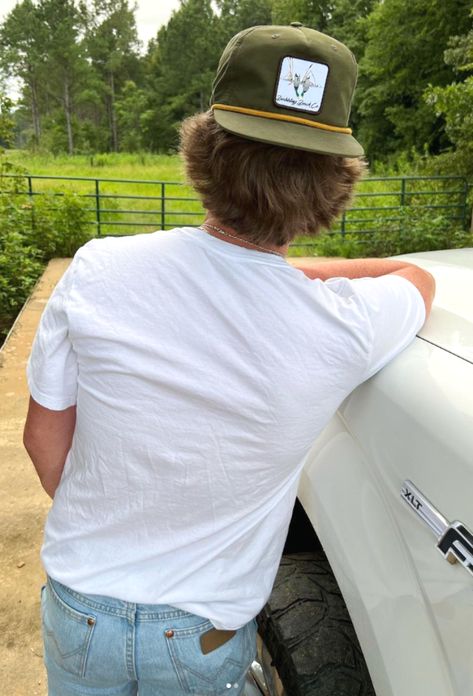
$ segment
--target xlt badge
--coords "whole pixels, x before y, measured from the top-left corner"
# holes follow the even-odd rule
[[[409,506],[430,528],[437,538],[437,548],[444,558],[452,564],[458,562],[473,576],[473,535],[463,523],[456,521],[450,523],[430,502],[410,480],[405,480],[401,492],[401,497]]]

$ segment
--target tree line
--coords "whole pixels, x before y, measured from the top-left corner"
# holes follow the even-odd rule
[[[221,52],[232,34],[256,24],[287,24],[294,20],[332,35],[349,46],[359,62],[358,86],[350,122],[372,161],[384,161],[402,154],[437,156],[447,169],[473,174],[473,57],[472,0],[209,0],[184,0],[143,52],[138,39],[134,6],[127,0],[20,0],[0,26],[0,76],[18,78],[22,88],[18,105],[2,115],[14,120],[17,145],[41,148],[55,152],[137,151],[171,152],[176,148],[179,123],[187,116],[208,107],[212,80]]]

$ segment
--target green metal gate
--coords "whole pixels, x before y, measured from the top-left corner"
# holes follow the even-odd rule
[[[0,178],[0,193],[13,193],[32,204],[37,196],[48,196],[52,206],[56,205],[64,195],[73,195],[82,201],[89,218],[88,223],[94,227],[96,236],[130,234],[142,231],[164,230],[179,226],[196,226],[201,223],[204,211],[192,188],[180,182],[39,175],[5,175]],[[404,217],[403,212],[407,207],[420,211],[435,211],[464,229],[470,224],[471,208],[469,201],[469,184],[465,178],[458,176],[400,176],[395,177],[375,177],[365,179],[358,184],[353,206],[331,227],[331,232],[345,235],[350,234],[362,237],[380,229],[384,225],[403,224]]]

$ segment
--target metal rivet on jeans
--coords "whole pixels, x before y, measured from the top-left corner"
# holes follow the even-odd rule
[[[90,627],[91,626],[95,625],[96,622],[94,618],[90,617],[87,619],[87,623]]]
[[[174,631],[170,629],[165,631],[165,637],[168,638],[172,638],[174,635]]]

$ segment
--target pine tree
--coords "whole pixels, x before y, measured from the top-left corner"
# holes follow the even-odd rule
[[[46,35],[44,42],[45,64],[48,77],[44,87],[52,101],[61,107],[65,121],[67,137],[67,148],[70,155],[74,152],[74,129],[73,124],[76,106],[76,102],[85,86],[90,75],[90,68],[85,58],[85,52],[82,40],[85,19],[82,13],[73,0],[40,0],[37,11],[43,30]]]
[[[47,75],[45,47],[47,36],[46,28],[42,22],[36,5],[30,0],[22,0],[12,10],[6,18],[0,28],[0,65],[3,72],[7,75],[19,79],[24,86],[24,101],[30,107],[34,138],[34,144],[39,145],[41,133],[42,94]]]
[[[128,0],[94,0],[87,13],[87,24],[85,44],[100,86],[101,95],[104,103],[110,136],[111,149],[115,152],[119,150],[119,136],[116,104],[118,96],[126,81],[134,78],[139,60],[137,51],[139,46],[134,11],[129,5]]]

